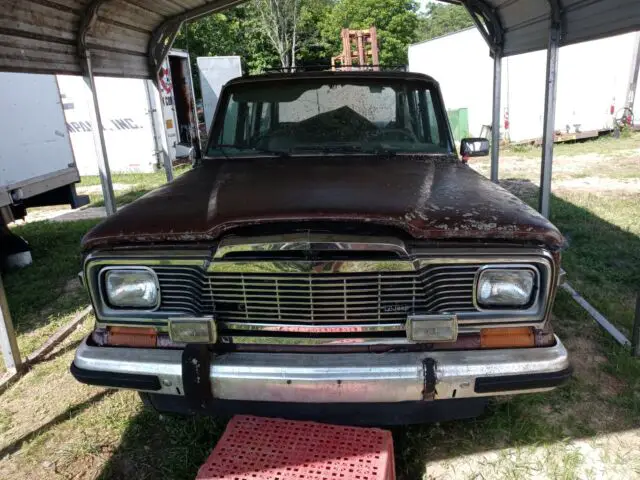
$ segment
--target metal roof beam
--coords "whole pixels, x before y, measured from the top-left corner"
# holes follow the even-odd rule
[[[196,20],[215,12],[229,8],[237,4],[245,2],[247,0],[214,0],[205,4],[168,19],[157,27],[153,32],[149,41],[148,53],[151,78],[156,82],[161,65],[171,48],[180,29],[184,22]]]
[[[89,3],[82,16],[77,35],[77,47],[81,65],[85,75],[85,81],[91,90],[92,98],[92,107],[90,111],[92,130],[98,163],[99,172],[105,207],[107,215],[113,215],[117,210],[109,164],[105,136],[99,106],[95,81],[92,67],[91,54],[86,44],[86,36],[93,28],[97,20],[100,7],[110,0],[94,0]]]
[[[539,203],[538,210],[545,218],[549,218],[550,212],[551,186],[552,178],[553,151],[555,132],[555,121],[558,67],[558,54],[564,29],[564,13],[559,0],[547,0],[550,7],[550,13],[549,36],[547,52],[543,133]]]
[[[86,58],[87,49],[86,42],[86,37],[88,33],[94,26],[97,20],[100,7],[109,0],[92,0],[87,6],[82,16],[77,35],[77,47],[79,58],[83,60]],[[84,61],[82,67],[86,68]]]
[[[458,1],[447,2],[449,3],[462,4],[469,13],[478,29],[487,43],[491,51],[494,56],[501,56],[503,41],[503,30],[500,18],[496,9],[493,8],[483,0],[462,0]]]

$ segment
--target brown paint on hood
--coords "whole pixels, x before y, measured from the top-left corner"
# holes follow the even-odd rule
[[[467,166],[452,158],[414,157],[400,155],[390,158],[342,156],[210,160],[168,184],[147,194],[92,229],[82,240],[83,250],[112,245],[170,241],[175,242],[212,240],[234,227],[272,222],[311,220],[368,222],[401,228],[416,239],[469,239],[520,240],[541,243],[554,250],[564,246],[564,238],[551,223],[510,193],[486,179]]]

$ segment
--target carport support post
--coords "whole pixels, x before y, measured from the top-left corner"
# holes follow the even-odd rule
[[[93,107],[91,110],[91,120],[99,172],[106,211],[108,217],[116,212],[116,205],[108,159],[106,144],[99,106],[96,87],[92,69],[91,58],[90,52],[86,49],[84,58],[85,64],[85,79],[91,91]]]
[[[162,112],[162,108],[156,101],[156,94],[159,93],[153,80],[144,80],[145,86],[151,118],[151,122],[154,139],[154,144],[156,148],[156,156],[158,161],[158,165],[163,165],[166,173],[167,182],[171,182],[173,178],[172,164],[168,149],[168,145]]]
[[[561,31],[559,22],[552,22],[549,32],[549,41],[547,53],[546,81],[544,114],[543,137],[543,145],[541,165],[540,193],[539,198],[539,212],[547,219],[550,213],[550,201],[555,123],[556,96],[557,88],[558,55],[560,38]]]
[[[2,280],[0,274],[0,349],[2,353],[5,366],[8,372],[13,373],[20,369],[22,364],[10,314]]]
[[[493,101],[491,138],[491,163],[490,178],[494,183],[498,183],[499,163],[500,130],[501,82],[501,74],[502,52],[498,50],[494,53],[494,67],[493,90]]]

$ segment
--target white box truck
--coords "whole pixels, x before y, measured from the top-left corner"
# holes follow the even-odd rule
[[[30,263],[27,244],[10,233],[7,224],[15,219],[25,217],[27,207],[63,204],[69,204],[75,208],[87,202],[88,198],[76,196],[75,184],[80,178],[65,121],[62,104],[55,75],[47,75],[0,72],[0,130],[2,137],[0,144],[0,258],[6,266],[18,266]]]

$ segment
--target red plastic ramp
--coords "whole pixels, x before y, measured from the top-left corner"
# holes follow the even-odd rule
[[[390,432],[379,429],[329,425],[313,422],[293,421],[242,415],[233,417],[223,435],[207,460],[200,468],[196,480],[395,480],[395,473],[392,436]]]

